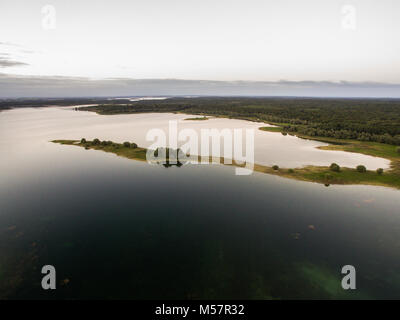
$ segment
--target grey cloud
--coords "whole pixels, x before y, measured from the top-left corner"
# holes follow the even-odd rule
[[[6,59],[2,57],[0,57],[0,68],[12,67],[19,66],[24,66],[29,65],[26,63],[17,61]]]
[[[21,53],[24,54],[30,54],[34,53],[34,51],[27,49],[22,46],[18,44],[7,42],[0,42],[0,46],[4,52],[0,52],[0,68],[15,67],[22,66],[26,66],[30,64],[17,60],[19,60],[19,58],[15,58],[15,56],[19,57]],[[12,49],[12,47],[16,48],[17,49]]]
[[[327,97],[379,97],[400,98],[400,84],[395,84],[372,82],[354,82],[342,81],[338,82],[324,81],[291,81],[283,80],[274,82],[262,81],[219,81],[197,80],[163,79],[146,79],[112,78],[97,80],[81,77],[43,76],[20,76],[0,73],[0,97],[86,97],[158,95],[170,95],[174,96],[185,95],[209,95],[222,96],[226,95],[249,96],[304,96]]]

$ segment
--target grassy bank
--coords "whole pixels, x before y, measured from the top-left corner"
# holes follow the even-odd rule
[[[299,138],[318,141],[331,144],[328,146],[324,146],[318,147],[319,149],[328,150],[344,151],[349,152],[359,153],[372,156],[385,158],[394,161],[400,161],[400,153],[396,151],[397,147],[396,146],[382,143],[365,141],[361,141],[349,139],[341,139],[325,137],[313,136],[309,136],[301,134],[287,133],[287,134],[295,136]],[[258,129],[263,131],[274,132],[280,132],[285,134],[282,127],[262,127]]]
[[[66,145],[70,145],[82,147],[88,150],[91,149],[95,150],[99,150],[115,154],[119,156],[134,160],[146,161],[146,153],[147,149],[142,148],[138,147],[135,148],[131,146],[127,147],[122,144],[112,142],[108,141],[102,144],[102,141],[98,144],[92,141],[88,141],[84,142],[77,140],[53,140],[52,142],[61,144]]]
[[[382,175],[378,175],[375,171],[369,171],[361,174],[354,169],[344,168],[338,173],[330,171],[328,167],[308,167],[301,169],[295,169],[300,172],[301,177],[308,181],[314,181],[323,183],[324,179],[327,183],[348,184],[368,184],[388,186],[400,188],[400,154],[397,150],[396,146],[375,142],[362,141],[347,139],[339,139],[326,137],[310,136],[299,134],[294,135],[300,138],[329,143],[329,146],[320,146],[319,149],[326,150],[344,151],[348,152],[359,153],[371,156],[384,158],[390,160],[390,169],[386,170]],[[261,127],[259,130],[271,132],[279,132],[283,133],[283,127]],[[325,177],[326,173],[330,175],[330,180]]]
[[[349,168],[341,168],[339,172],[332,171],[329,167],[315,166],[309,166],[302,168],[286,169],[282,169],[276,166],[272,167],[256,164],[253,169],[258,172],[275,175],[282,177],[304,181],[320,183],[325,185],[336,184],[348,185],[353,184],[358,184],[373,185],[389,187],[400,189],[400,163],[399,158],[387,145],[379,146],[379,145],[369,151],[384,152],[388,156],[393,157],[391,169],[379,174],[374,171],[359,172],[355,169]],[[113,153],[119,156],[134,160],[145,161],[147,149],[138,147],[133,144],[121,144],[108,141],[101,142],[72,140],[55,140],[51,142],[67,145],[70,145]],[[223,159],[219,159],[219,163],[223,163]],[[334,148],[344,147],[335,145]]]
[[[201,117],[187,118],[183,120],[192,121],[201,121],[208,120],[209,118],[205,116]]]
[[[283,128],[278,126],[274,126],[276,127],[260,127],[259,129],[263,131],[272,132],[283,132]]]
[[[368,171],[364,173],[360,173],[356,169],[348,168],[341,168],[340,172],[332,172],[329,167],[309,166],[303,168],[287,169],[282,169],[274,170],[273,168],[259,165],[255,165],[255,171],[277,175],[283,177],[304,181],[320,183],[326,185],[334,184],[349,185],[359,184],[368,185],[372,185],[390,187],[400,189],[400,175],[391,171],[385,172],[381,175],[374,171]]]

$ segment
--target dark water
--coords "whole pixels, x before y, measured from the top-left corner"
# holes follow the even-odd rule
[[[11,183],[1,190],[0,240],[1,246],[1,298],[124,298],[135,299],[158,298],[246,298],[253,299],[276,298],[398,298],[400,293],[399,265],[400,261],[400,213],[398,209],[398,192],[383,188],[359,187],[324,187],[314,184],[291,181],[260,174],[247,177],[234,175],[233,169],[221,166],[194,166],[178,168],[164,168],[119,158],[108,154],[65,146],[55,146],[59,152],[63,148],[74,154],[76,161],[71,160],[48,167],[21,183]],[[357,272],[357,290],[350,292],[341,289],[341,267],[347,264],[355,265]],[[46,264],[54,265],[57,271],[57,289],[49,292],[41,289],[41,267]],[[69,279],[69,284],[62,284],[63,279]]]
[[[135,299],[174,299],[225,298],[268,299],[309,298],[372,299],[400,297],[400,192],[389,188],[358,186],[325,186],[294,181],[256,173],[251,176],[235,176],[233,168],[203,165],[166,168],[120,158],[102,152],[49,143],[49,134],[62,138],[55,128],[37,124],[28,131],[14,130],[10,119],[7,130],[0,128],[0,174],[0,298],[71,299],[110,298]],[[341,287],[341,267],[349,264],[355,266],[357,273],[357,290],[345,292]],[[45,291],[41,288],[41,267],[48,264],[55,266],[57,273],[57,289]]]

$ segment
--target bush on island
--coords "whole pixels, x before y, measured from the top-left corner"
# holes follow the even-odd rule
[[[358,165],[356,169],[357,169],[357,171],[361,173],[365,173],[367,171],[365,166],[363,165]]]
[[[86,143],[86,139],[84,138],[82,138],[80,142],[82,144]]]
[[[338,164],[334,163],[333,162],[330,166],[330,170],[335,172],[339,172],[340,170],[340,166]]]
[[[378,175],[382,175],[384,170],[382,169],[384,168],[378,168],[376,171]]]
[[[99,145],[100,144],[100,140],[97,138],[95,138],[92,143],[94,144],[92,145]]]
[[[279,166],[277,165],[275,165],[271,168],[273,168],[273,170],[279,170]]]
[[[123,143],[123,146],[129,148],[131,146],[130,142],[127,142],[127,141]]]

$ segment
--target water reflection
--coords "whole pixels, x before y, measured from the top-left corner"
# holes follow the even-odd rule
[[[78,124],[89,123],[95,115],[77,112],[82,117],[91,117],[82,122],[77,118],[61,121],[58,117],[62,115],[68,118],[73,111],[47,109],[37,110],[8,111],[7,116],[0,113],[0,147],[3,156],[0,161],[0,298],[130,298],[134,299],[219,298],[275,299],[302,298],[398,298],[400,293],[400,232],[399,191],[381,187],[332,185],[328,188],[317,184],[300,182],[257,173],[250,176],[236,176],[232,167],[220,165],[191,165],[162,167],[122,158],[109,153],[49,143],[52,138],[90,138],[88,131],[97,126],[77,129]],[[54,292],[44,292],[40,286],[41,276],[40,269],[45,263],[56,266],[58,289]],[[348,264],[356,266],[358,287],[357,291],[343,291],[340,286],[342,266]],[[118,120],[114,131],[101,124],[91,136],[117,141],[109,133],[119,134]],[[121,136],[121,141],[138,139]]]

